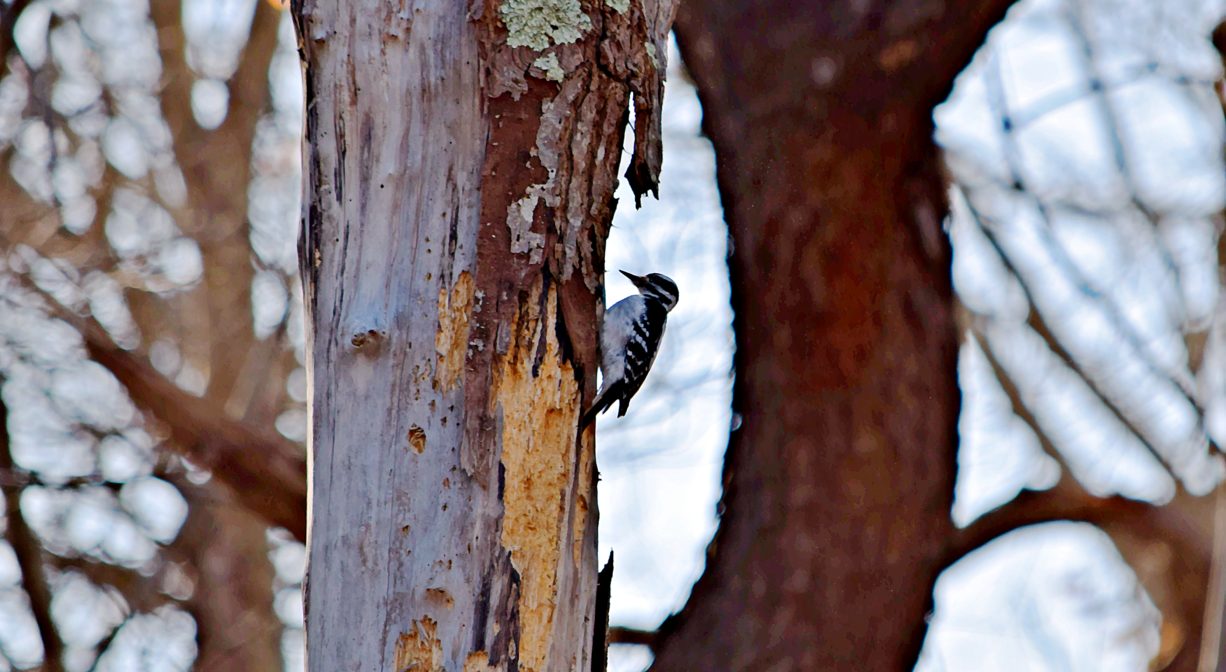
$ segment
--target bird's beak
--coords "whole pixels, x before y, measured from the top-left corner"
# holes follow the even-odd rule
[[[645,281],[645,278],[642,276],[638,276],[627,272],[623,270],[618,271],[628,278],[637,287],[641,287]]]

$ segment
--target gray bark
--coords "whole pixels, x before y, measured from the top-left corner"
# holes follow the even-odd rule
[[[592,432],[577,432],[579,409],[594,393],[600,279],[630,93],[635,92],[639,126],[630,177],[638,193],[653,189],[659,165],[659,107],[672,2],[578,4],[561,0],[526,0],[487,4],[306,0],[294,8],[305,67],[306,123],[304,222],[300,247],[307,316],[311,388],[307,611],[309,670],[569,670],[590,668],[595,643],[596,511]]]

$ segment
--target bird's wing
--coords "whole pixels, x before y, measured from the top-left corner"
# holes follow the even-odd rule
[[[644,300],[641,295],[636,294],[621,300],[607,310],[603,320],[601,340],[602,356],[601,369],[604,379],[602,389],[623,377],[624,347],[635,316],[642,313]]]
[[[629,337],[626,341],[625,363],[622,379],[624,388],[622,395],[623,404],[622,413],[629,400],[636,393],[643,383],[654,362],[666,324],[665,317],[654,313],[665,309],[654,302],[648,302],[648,312],[639,313],[639,319],[631,321]]]

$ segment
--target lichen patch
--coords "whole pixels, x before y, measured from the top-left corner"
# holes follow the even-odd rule
[[[474,284],[471,274],[467,271],[463,271],[449,290],[445,286],[440,289],[438,301],[438,312],[439,326],[436,335],[436,361],[434,371],[434,390],[448,391],[454,387],[463,370],[468,348],[469,324],[474,294]]]
[[[566,121],[569,119],[571,106],[583,90],[582,82],[572,81],[563,83],[558,96],[542,103],[540,122],[533,151],[534,156],[547,173],[545,182],[528,186],[522,197],[511,202],[507,211],[506,223],[510,234],[510,245],[512,253],[521,254],[528,253],[531,264],[539,264],[543,256],[545,236],[532,230],[536,209],[541,201],[549,208],[556,208],[561,201],[557,179]]]
[[[583,11],[578,0],[503,0],[499,7],[499,15],[508,31],[507,44],[511,47],[528,47],[539,51],[554,45],[577,42],[592,26],[591,20]]]
[[[437,635],[437,622],[429,617],[425,617],[418,621],[413,622],[411,632],[399,634],[394,653],[394,669],[398,672],[440,671],[444,669],[442,663],[442,647]]]
[[[532,185],[524,197],[516,201],[508,208],[507,225],[511,234],[510,247],[512,253],[520,254],[528,253],[531,264],[539,264],[542,258],[545,239],[545,235],[531,230],[535,214],[536,207],[549,185]]]
[[[536,59],[533,63],[533,66],[543,71],[544,78],[550,81],[559,82],[563,81],[566,73],[560,63],[556,53],[550,53]]]
[[[546,314],[513,323],[530,325],[531,334],[519,334],[512,347],[496,366],[493,399],[501,411],[502,464],[505,472],[504,513],[501,542],[510,553],[511,561],[522,580],[519,608],[519,666],[526,672],[548,670],[548,653],[558,596],[557,576],[559,564],[568,545],[568,498],[574,473],[573,460],[580,390],[571,366],[560,358],[554,323],[557,318],[557,295],[551,288],[545,304]],[[534,356],[543,328],[545,351],[533,376]],[[533,310],[537,302],[530,299],[521,310]]]

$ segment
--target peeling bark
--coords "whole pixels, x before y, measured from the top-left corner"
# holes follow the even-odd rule
[[[294,8],[306,76],[305,210],[300,252],[308,318],[311,480],[307,622],[309,670],[570,670],[590,667],[596,622],[596,504],[592,434],[576,431],[580,405],[594,394],[601,272],[630,94],[642,94],[641,139],[636,141],[637,190],[655,186],[659,164],[659,103],[672,2],[581,3],[576,0],[506,0],[485,5],[303,1]]]

